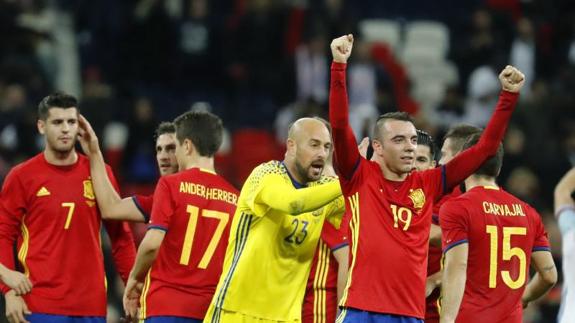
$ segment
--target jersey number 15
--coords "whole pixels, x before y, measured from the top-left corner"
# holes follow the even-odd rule
[[[514,235],[526,236],[526,227],[503,227],[503,244],[502,261],[509,261],[515,256],[519,262],[519,274],[516,280],[512,279],[509,271],[501,271],[502,280],[506,285],[512,289],[517,289],[523,286],[526,280],[526,268],[527,261],[525,251],[518,247],[511,247],[511,237]],[[486,231],[490,237],[490,259],[489,282],[489,288],[496,288],[497,284],[498,268],[498,255],[499,251],[498,238],[498,227],[493,225],[486,225]]]

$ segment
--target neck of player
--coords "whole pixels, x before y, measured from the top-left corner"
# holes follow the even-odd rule
[[[65,152],[56,151],[48,147],[44,151],[44,156],[47,162],[50,164],[58,166],[66,166],[71,165],[77,162],[78,156],[74,148],[69,151]]]
[[[212,157],[195,156],[193,157],[189,157],[183,164],[181,170],[187,170],[193,168],[198,168],[208,170],[214,172],[215,172],[214,162],[214,158]]]
[[[474,187],[481,186],[485,186],[498,187],[497,183],[496,182],[496,178],[493,177],[483,176],[472,175],[465,180],[465,185],[466,191],[468,191]]]

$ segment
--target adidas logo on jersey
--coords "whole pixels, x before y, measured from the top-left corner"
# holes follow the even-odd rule
[[[38,190],[38,191],[36,195],[37,197],[48,196],[51,194],[44,186],[42,187]]]

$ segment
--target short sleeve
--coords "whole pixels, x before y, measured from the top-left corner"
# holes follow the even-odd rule
[[[540,216],[534,209],[530,209],[533,215],[535,232],[533,247],[532,251],[550,251],[550,244],[548,239],[548,235],[545,229]]]
[[[140,212],[144,218],[144,222],[147,223],[150,221],[150,216],[152,212],[153,202],[153,195],[143,196],[145,195],[133,195],[132,199],[136,207]]]
[[[149,221],[148,229],[157,229],[165,231],[168,231],[172,214],[175,212],[175,208],[169,187],[167,182],[165,178],[161,178],[158,183],[155,190],[153,200],[153,204],[150,222]]]
[[[325,222],[322,229],[321,238],[324,243],[329,247],[332,252],[348,245],[348,241],[346,236],[341,228],[338,229],[328,222]]]
[[[468,243],[469,224],[467,211],[464,206],[462,201],[451,201],[446,203],[440,208],[439,215],[439,220],[442,233],[442,244],[444,253],[456,246],[463,243]]]

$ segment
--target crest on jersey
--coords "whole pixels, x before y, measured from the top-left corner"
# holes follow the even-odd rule
[[[419,212],[423,207],[425,203],[425,195],[422,189],[420,188],[414,190],[410,189],[409,197],[411,200],[415,209]]]
[[[94,192],[91,180],[86,180],[84,181],[83,182],[83,189],[84,191],[83,196],[88,199],[92,200],[96,199],[95,198]]]

